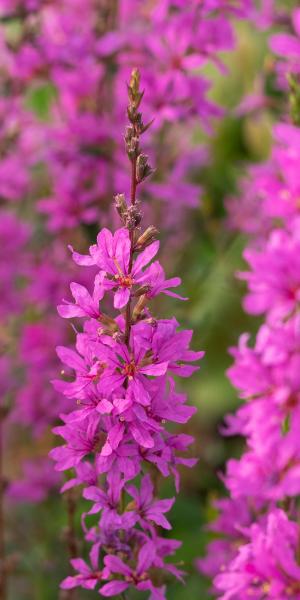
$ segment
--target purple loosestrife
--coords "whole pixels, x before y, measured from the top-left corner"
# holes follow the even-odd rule
[[[97,272],[91,295],[85,287],[72,282],[71,289],[74,301],[59,305],[58,311],[64,318],[83,317],[83,326],[76,336],[76,350],[65,347],[58,347],[58,354],[66,369],[64,378],[54,381],[54,387],[76,403],[73,410],[63,417],[64,424],[54,430],[65,442],[50,452],[59,472],[74,468],[75,476],[65,484],[63,491],[82,484],[84,498],[92,502],[89,512],[82,517],[86,540],[92,544],[89,566],[80,557],[71,561],[76,573],[63,581],[62,589],[71,589],[78,586],[88,589],[98,588],[101,596],[116,596],[131,588],[150,592],[150,599],[165,599],[165,580],[171,574],[181,580],[183,574],[176,566],[164,561],[181,545],[177,541],[161,538],[159,528],[172,529],[166,514],[174,504],[174,498],[160,500],[157,496],[157,477],[174,475],[177,491],[179,486],[178,464],[193,466],[195,460],[181,455],[194,440],[188,435],[170,433],[166,426],[168,422],[186,423],[196,409],[185,405],[186,397],[175,390],[174,376],[189,377],[198,367],[190,364],[202,358],[203,353],[189,350],[192,331],[179,331],[176,319],[158,319],[151,314],[149,304],[152,298],[162,292],[181,298],[169,290],[180,284],[180,278],[166,280],[160,263],[153,260],[159,249],[156,229],[151,226],[141,232],[141,204],[137,196],[138,187],[152,172],[147,156],[140,150],[140,137],[151,125],[144,125],[139,108],[144,94],[140,90],[139,72],[134,69],[128,86],[129,102],[127,111],[130,124],[126,127],[125,144],[131,167],[131,187],[129,200],[122,194],[116,195],[115,204],[123,226],[113,234],[105,228],[99,233],[96,244],[90,247],[89,255],[81,255],[72,250],[75,262],[80,265],[97,267]],[[88,529],[89,514],[98,515],[97,525]]]
[[[246,600],[250,599],[298,600],[300,596],[300,560],[299,551],[300,529],[299,499],[300,493],[300,439],[299,432],[300,400],[300,331],[299,308],[300,278],[299,248],[300,234],[299,203],[299,169],[300,147],[299,115],[295,115],[295,103],[299,95],[299,72],[298,39],[290,34],[277,34],[272,41],[273,48],[285,56],[284,71],[293,76],[290,107],[292,119],[276,125],[274,129],[274,145],[270,159],[263,164],[251,169],[241,210],[235,201],[231,202],[231,225],[249,234],[250,240],[243,255],[250,269],[238,276],[246,281],[248,290],[244,302],[245,312],[262,316],[264,320],[252,344],[248,333],[241,336],[238,348],[230,349],[235,362],[228,371],[229,379],[238,391],[243,404],[235,414],[226,417],[223,435],[239,435],[245,438],[246,446],[242,458],[229,460],[222,478],[230,495],[228,499],[217,503],[219,517],[209,528],[222,536],[209,545],[207,556],[198,562],[200,570],[213,578],[214,592],[221,600]],[[295,28],[299,35],[299,10],[295,10],[294,17]]]

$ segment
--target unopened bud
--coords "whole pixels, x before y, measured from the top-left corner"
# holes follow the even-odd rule
[[[144,133],[150,128],[154,121],[154,117],[152,120],[145,125],[144,124],[140,133]]]
[[[139,154],[139,141],[138,137],[133,137],[127,142],[126,143],[126,150],[128,155],[130,159],[132,159],[136,158]]]
[[[118,331],[114,333],[113,336],[112,336],[115,341],[119,343],[123,343],[124,341],[124,334],[122,332]]]
[[[145,91],[141,92],[140,91],[140,74],[138,70],[134,69],[132,72],[129,85],[127,86],[128,88],[128,93],[130,104],[131,107],[135,110],[137,110],[142,100]]]
[[[127,209],[128,208],[127,205],[126,201],[125,196],[124,194],[117,194],[115,197],[115,203],[117,211],[121,218],[122,219],[124,219],[126,215]]]
[[[109,333],[112,334],[118,331],[120,329],[119,328],[115,320],[111,317],[102,313],[100,317],[99,316],[99,321],[101,322],[104,327],[105,333]]]
[[[138,92],[139,94],[140,78],[140,73],[138,69],[136,68],[135,67],[132,71],[129,85],[130,89],[135,96]]]
[[[143,250],[148,246],[154,241],[156,240],[159,232],[158,231],[154,226],[149,226],[144,232],[137,240],[136,244],[135,245],[135,250],[139,251]]]
[[[153,169],[151,167],[148,163],[148,156],[144,154],[140,154],[137,159],[137,182],[139,183],[141,182],[153,173]]]
[[[153,318],[155,317],[151,317],[145,320],[147,321],[144,321],[154,328],[158,328],[157,327],[158,324],[157,319]]]
[[[130,501],[127,505],[125,509],[125,511],[136,511],[137,509],[137,504],[135,500],[131,500],[133,501]]]
[[[144,125],[142,118],[142,114],[139,112],[137,113],[136,113],[134,121],[135,125],[135,128],[139,135],[143,132],[145,126]]]
[[[135,134],[134,126],[130,125],[126,127],[125,134],[124,138],[126,143],[129,143],[132,138]]]
[[[138,320],[141,316],[147,304],[148,300],[146,293],[139,298],[139,299],[136,305],[133,310],[133,318],[134,320]]]
[[[140,204],[141,203],[137,202],[135,204],[130,206],[127,211],[125,221],[125,226],[130,230],[132,230],[136,228],[140,223],[142,218],[142,214],[140,210]]]
[[[145,285],[136,290],[135,294],[135,297],[139,297],[145,294],[149,294],[147,293],[151,290],[151,286],[149,285]]]

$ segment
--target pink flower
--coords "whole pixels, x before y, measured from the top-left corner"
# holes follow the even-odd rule
[[[299,592],[300,574],[300,568],[297,561],[297,545],[299,530],[297,523],[289,520],[282,510],[275,509],[269,513],[265,526],[252,525],[248,533],[249,539],[248,543],[240,547],[237,555],[229,564],[227,568],[215,578],[215,585],[222,600],[238,599],[245,600],[250,596],[261,600],[266,596],[273,599],[287,600],[292,597],[296,598]]]

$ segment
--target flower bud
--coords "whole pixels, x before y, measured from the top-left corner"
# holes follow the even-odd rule
[[[136,158],[139,154],[139,141],[138,137],[135,137],[135,136],[131,138],[129,142],[126,142],[126,150],[128,155],[130,159],[132,159]]]
[[[135,250],[137,251],[141,251],[143,250],[154,241],[156,241],[159,232],[158,231],[154,226],[149,226],[137,240],[135,246]]]
[[[125,139],[126,144],[130,142],[135,133],[134,128],[132,125],[130,125],[126,127],[124,139]]]
[[[148,293],[150,291],[151,287],[150,285],[145,285],[136,290],[136,291],[134,295],[136,296],[134,297],[138,297]]]
[[[128,208],[127,205],[126,201],[125,196],[124,194],[117,194],[115,197],[115,204],[117,211],[120,216],[122,220],[126,217],[127,209]]]
[[[105,333],[113,334],[114,333],[119,330],[119,328],[115,320],[111,317],[103,313],[102,313],[98,320],[100,321],[100,322],[104,327]]]
[[[138,320],[141,316],[147,304],[148,300],[146,293],[139,298],[139,299],[136,305],[133,310],[133,320]]]
[[[128,209],[126,213],[125,222],[125,226],[130,230],[132,230],[136,228],[140,223],[142,218],[142,214],[140,210],[140,203],[136,201],[135,205],[131,205]]]
[[[137,182],[139,183],[141,182],[153,173],[153,169],[151,167],[148,163],[148,156],[144,154],[140,154],[137,159]]]
[[[140,74],[138,70],[139,69],[133,69],[129,85],[127,86],[128,90],[128,94],[131,106],[134,112],[137,110],[141,102],[144,95],[144,91],[140,92]]]

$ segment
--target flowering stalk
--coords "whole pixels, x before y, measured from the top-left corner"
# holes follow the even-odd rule
[[[124,226],[113,235],[106,229],[101,230],[87,257],[72,251],[76,264],[98,268],[92,292],[75,283],[70,284],[75,303],[66,302],[58,307],[60,315],[66,318],[84,317],[83,331],[77,333],[76,351],[58,346],[57,353],[66,367],[66,380],[54,381],[54,387],[68,398],[78,401],[75,410],[63,418],[65,424],[53,430],[64,438],[65,443],[50,452],[59,471],[75,468],[75,475],[63,488],[63,492],[77,485],[83,485],[83,497],[93,502],[90,512],[82,516],[86,541],[92,544],[89,565],[79,558],[70,561],[77,573],[63,581],[62,589],[72,589],[78,586],[92,590],[99,584],[102,596],[115,596],[132,587],[140,591],[149,590],[151,599],[165,599],[165,577],[171,574],[180,579],[183,573],[175,566],[165,562],[165,558],[173,553],[180,544],[176,541],[162,538],[158,528],[170,529],[171,525],[165,516],[175,499],[156,499],[151,473],[155,469],[164,477],[174,475],[177,491],[179,487],[178,464],[193,466],[196,460],[180,457],[178,453],[186,450],[193,440],[190,436],[170,434],[165,426],[167,422],[185,423],[196,410],[185,405],[186,397],[175,390],[174,374],[188,378],[198,367],[185,364],[202,358],[203,352],[193,352],[187,349],[193,332],[177,330],[176,319],[156,319],[150,314],[149,301],[161,292],[173,297],[182,298],[169,289],[181,284],[178,278],[166,280],[159,261],[151,262],[158,251],[157,230],[150,226],[141,234],[140,227],[142,215],[136,194],[138,186],[152,173],[147,157],[140,151],[140,137],[151,124],[144,125],[139,108],[143,97],[138,70],[133,70],[128,89],[129,98],[128,115],[130,123],[125,132],[126,150],[131,163],[131,191],[129,204],[123,193],[116,196],[116,208]],[[114,316],[101,311],[105,296],[119,314]],[[88,528],[88,515],[100,513],[100,519],[94,527]],[[75,379],[70,379],[71,371],[75,371]]]
[[[242,212],[235,202],[231,207],[231,220],[252,235],[244,254],[250,270],[238,275],[247,282],[247,292],[244,302],[246,313],[263,316],[264,320],[252,345],[248,334],[242,334],[238,348],[230,349],[235,361],[227,374],[244,402],[235,415],[228,416],[222,432],[226,435],[239,435],[245,438],[246,446],[241,459],[229,459],[223,479],[231,497],[217,503],[219,517],[211,526],[212,531],[221,534],[221,539],[216,539],[210,544],[207,557],[199,562],[200,570],[213,577],[215,594],[222,600],[270,599],[277,600],[297,600],[300,596],[300,558],[299,554],[300,524],[299,502],[300,492],[300,454],[299,431],[300,401],[300,317],[299,313],[300,279],[299,163],[300,155],[299,111],[295,110],[299,101],[300,45],[300,12],[298,8],[292,15],[297,35],[278,33],[271,39],[272,48],[285,59],[279,66],[280,81],[287,89],[287,82],[292,82],[290,104],[291,118],[274,127],[274,145],[271,157],[266,163],[251,170],[251,184],[247,179],[247,192],[242,204]],[[283,74],[288,74],[287,80],[283,79]]]

